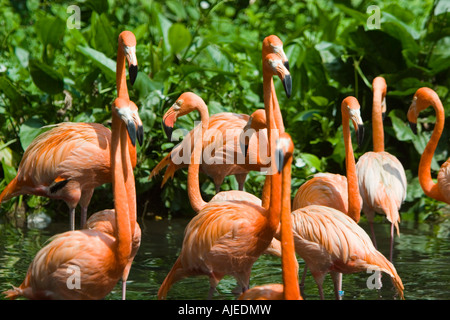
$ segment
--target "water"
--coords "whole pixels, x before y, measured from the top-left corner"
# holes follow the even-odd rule
[[[413,221],[402,221],[400,228],[401,236],[395,238],[394,264],[405,286],[405,299],[450,299],[450,224],[450,218],[440,223],[422,223],[418,224]],[[146,219],[139,221],[142,231],[141,246],[133,264],[127,284],[127,300],[155,300],[159,287],[178,256],[183,238],[183,231],[189,219],[156,220]],[[44,230],[14,227],[10,224],[0,221],[0,292],[9,289],[11,285],[18,286],[23,280],[28,267],[34,256],[50,236],[68,230],[68,222],[52,222]],[[343,300],[373,300],[377,299],[390,300],[397,298],[387,275],[382,276],[383,286],[380,290],[367,288],[367,281],[371,274],[360,273],[343,276]],[[207,299],[209,284],[207,276],[187,278],[176,283],[169,292],[167,299]],[[250,286],[271,283],[281,283],[281,267],[279,258],[264,254],[253,266]],[[226,276],[219,284],[214,299],[221,300],[231,300],[236,298],[233,293],[236,283],[234,278]],[[389,256],[389,223],[380,222],[375,225],[378,247],[385,256]],[[304,298],[311,300],[319,300],[318,291],[312,276],[308,273],[305,285]],[[325,299],[334,299],[333,286],[329,275],[324,282]],[[120,286],[119,285],[105,298],[109,300],[119,300],[121,296]],[[363,221],[359,224],[368,232],[368,224]],[[304,265],[303,261],[299,258],[300,276]]]

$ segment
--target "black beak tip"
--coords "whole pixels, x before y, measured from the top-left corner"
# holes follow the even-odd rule
[[[385,120],[386,112],[382,112],[382,120],[384,121]]]
[[[276,153],[275,161],[276,159],[276,165],[278,173],[281,173],[284,163],[284,155],[282,150],[278,149],[275,151]]]
[[[285,61],[284,64],[284,65],[289,72],[290,70],[289,65],[289,61]]]
[[[417,134],[417,123],[409,122],[409,125],[414,134]]]
[[[164,122],[163,120],[163,128],[166,134],[167,138],[171,141],[173,129],[173,127],[167,126]]]
[[[357,141],[358,147],[359,148],[361,148],[363,142],[364,136],[364,126],[362,125],[358,125]]]
[[[128,135],[129,135],[131,142],[133,146],[136,146],[136,138],[137,136],[135,123],[132,121],[128,121],[127,126]]]
[[[288,98],[290,98],[292,89],[292,80],[291,75],[286,75],[283,80],[282,80],[285,91]]]
[[[130,65],[129,70],[130,83],[133,85],[137,77],[138,71],[138,66],[136,65]]]
[[[141,125],[138,126],[137,135],[137,139],[139,143],[139,145],[141,145],[142,147],[143,143],[144,133],[143,126]]]

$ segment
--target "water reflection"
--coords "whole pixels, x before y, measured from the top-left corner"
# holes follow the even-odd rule
[[[395,237],[394,264],[404,284],[405,299],[450,299],[450,293],[450,219],[439,224],[433,225],[425,223],[416,224],[411,221],[402,221],[400,228],[400,237]],[[130,273],[127,289],[127,299],[148,300],[155,299],[159,287],[178,256],[183,238],[184,229],[189,219],[155,220],[146,219],[139,221],[142,231],[142,242]],[[52,222],[43,230],[16,227],[0,221],[0,292],[9,289],[11,285],[18,286],[23,280],[27,269],[34,256],[50,236],[68,230],[67,221]],[[368,289],[366,283],[370,274],[360,273],[343,276],[343,299],[395,299],[395,291],[387,275],[382,275],[383,286],[380,290]],[[271,283],[281,283],[281,267],[279,258],[264,254],[254,265],[249,286]],[[187,278],[176,283],[169,292],[168,299],[207,299],[209,284],[206,276]],[[389,253],[389,239],[390,225],[386,223],[377,223],[375,227],[379,249],[386,257]],[[234,278],[226,276],[219,284],[214,299],[236,299],[233,290],[236,285]],[[308,274],[305,286],[305,299],[318,300],[318,291],[312,276]],[[334,299],[331,277],[327,276],[324,283],[325,299]],[[117,300],[121,299],[121,290],[119,284],[105,299]],[[360,225],[368,232],[368,224],[361,221]],[[299,259],[300,273],[303,269],[303,261]]]

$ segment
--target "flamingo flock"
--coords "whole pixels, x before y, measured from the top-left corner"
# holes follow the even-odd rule
[[[406,196],[407,180],[402,164],[396,157],[384,150],[383,115],[386,111],[387,84],[384,78],[376,77],[372,82],[373,94],[372,119],[373,151],[365,153],[356,161],[351,138],[351,121],[360,147],[364,134],[359,101],[351,95],[342,100],[341,107],[346,175],[319,173],[302,185],[291,200],[291,167],[294,157],[294,142],[286,130],[273,79],[279,77],[288,99],[292,93],[292,77],[282,41],[276,35],[270,35],[262,42],[263,95],[264,109],[256,110],[250,115],[229,112],[209,115],[207,103],[196,93],[187,91],[180,95],[162,117],[165,133],[170,140],[177,119],[192,112],[198,112],[201,121],[176,147],[155,166],[148,179],[153,178],[165,168],[162,186],[180,169],[188,168],[187,191],[191,207],[196,213],[186,227],[179,256],[161,284],[157,294],[158,299],[170,298],[170,289],[183,278],[194,276],[207,276],[210,286],[208,297],[212,298],[221,279],[228,275],[236,278],[239,300],[303,300],[304,281],[309,269],[317,285],[320,299],[324,299],[323,284],[326,274],[331,273],[336,299],[341,300],[343,274],[374,270],[388,275],[400,299],[404,299],[404,286],[393,262],[394,229],[400,234],[400,208]],[[118,38],[116,85],[118,93],[111,110],[112,123],[111,130],[97,123],[60,123],[38,136],[25,151],[16,176],[0,194],[0,203],[22,194],[31,194],[65,201],[69,208],[69,231],[53,236],[33,259],[22,283],[3,293],[8,299],[103,299],[121,280],[122,284],[122,299],[126,299],[126,283],[141,242],[141,231],[136,214],[136,190],[133,170],[137,165],[136,142],[143,143],[144,131],[136,104],[130,99],[127,87],[126,62],[129,68],[130,83],[134,84],[137,74],[136,39],[131,31],[123,31]],[[444,108],[436,92],[429,88],[419,88],[406,115],[414,132],[420,111],[432,106],[436,114],[436,123],[430,139],[422,155],[418,170],[420,185],[427,196],[450,204],[450,158],[442,165],[435,184],[431,175],[431,161],[444,127]],[[266,284],[250,288],[251,267],[265,252],[281,257],[282,284]],[[95,188],[106,183],[112,183],[114,209],[107,209],[88,216],[88,206]],[[391,224],[389,260],[377,248],[373,222],[376,213],[384,215]],[[260,197],[244,191],[244,183],[249,171],[265,171],[265,183]],[[203,200],[199,179],[200,172],[206,173],[214,182],[216,193],[210,201]],[[236,175],[240,190],[221,191],[221,184],[228,175]],[[371,237],[359,226],[361,209],[370,224]],[[76,230],[75,209],[79,204],[81,208],[80,230]],[[303,259],[305,266],[300,283],[297,257]],[[223,161],[230,158],[242,160],[231,163]],[[184,163],[181,154],[188,159]]]

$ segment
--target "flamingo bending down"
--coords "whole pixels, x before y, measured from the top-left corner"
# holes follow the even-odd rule
[[[235,163],[227,163],[227,158],[236,159],[241,158],[242,153],[237,142],[240,133],[250,118],[248,115],[225,112],[213,115],[210,118],[208,130],[205,134],[205,138],[203,142],[203,151],[209,147],[215,147],[215,157],[218,161],[202,162],[200,167],[201,171],[205,173],[213,179],[216,193],[220,193],[220,188],[226,176],[234,174],[238,182],[239,190],[243,190],[247,175],[250,170],[260,170],[263,165],[257,162],[256,164],[249,167]],[[152,171],[149,180],[159,173],[163,168],[167,167],[166,171],[163,178],[162,186],[166,183],[169,178],[173,178],[174,173],[178,170],[189,166],[189,164],[184,162],[177,156],[181,150],[187,150],[192,152],[193,148],[192,140],[193,138],[193,129],[177,147],[176,147],[158,163]],[[282,61],[288,71],[289,65],[286,55],[283,50],[283,44],[277,36],[272,35],[265,38],[263,42],[262,53],[264,58],[270,53],[276,54]],[[284,128],[279,108],[274,107],[274,116],[278,127]],[[271,96],[271,102],[274,106],[278,106],[278,102],[275,91],[273,80],[270,84]],[[289,80],[284,83],[286,93],[289,98],[291,90],[291,85]],[[252,145],[256,146],[259,145],[259,136],[252,137]],[[217,139],[223,137],[223,141],[218,142],[230,142],[217,145]],[[211,138],[217,134],[215,141],[216,145],[213,144]],[[166,122],[165,127],[174,125]],[[246,160],[245,164],[250,163]]]
[[[366,153],[360,157],[356,165],[356,171],[358,176],[359,188],[363,201],[363,212],[367,216],[371,229],[373,242],[376,247],[376,240],[373,228],[373,220],[376,212],[387,215],[385,216],[391,223],[390,248],[390,261],[392,261],[393,255],[393,247],[394,225],[399,235],[399,227],[400,217],[399,210],[406,197],[407,184],[405,171],[400,161],[394,156],[384,150],[383,114],[386,112],[386,103],[385,98],[387,86],[384,78],[380,77],[376,77],[373,81],[373,104],[372,111],[373,145],[374,151]]]
[[[14,299],[20,296],[30,299],[103,299],[114,287],[119,279],[123,278],[133,254],[132,243],[138,229],[136,218],[136,200],[134,176],[131,161],[130,153],[128,149],[129,139],[135,144],[136,136],[143,133],[136,105],[129,100],[118,98],[114,102],[112,110],[111,164],[112,183],[114,195],[115,215],[115,225],[114,236],[96,229],[86,229],[66,232],[52,237],[50,242],[37,253],[29,268],[24,281],[20,286],[4,292],[7,298]]]
[[[87,216],[87,209],[95,188],[103,184],[111,182],[110,161],[110,149],[111,133],[109,129],[100,124],[92,123],[61,123],[56,125],[50,130],[43,133],[36,137],[26,150],[20,163],[16,177],[8,184],[0,195],[0,203],[22,194],[30,194],[47,197],[51,199],[63,199],[69,207],[71,231],[75,229],[75,208],[79,203],[81,207],[81,226],[85,225]],[[128,31],[124,31],[119,35],[118,42],[117,67],[116,78],[118,97],[129,100],[126,82],[125,64],[127,58],[129,66],[130,81],[133,85],[137,75],[137,61],[135,52],[136,40],[134,34]],[[129,140],[129,148],[133,169],[136,165],[136,148]]]
[[[296,259],[293,235],[292,219],[290,202],[291,202],[290,186],[291,180],[291,166],[294,147],[291,137],[286,133],[282,133],[278,139],[275,158],[280,160],[276,164],[279,173],[282,169],[282,198],[280,224],[281,251],[281,257],[283,284],[273,284],[254,287],[244,292],[239,299],[244,300],[297,300],[302,299],[298,283],[298,263]]]
[[[248,288],[251,269],[253,264],[269,245],[279,224],[281,204],[281,175],[277,172],[272,175],[272,189],[270,206],[268,210],[253,202],[242,199],[236,200],[212,201],[205,203],[201,197],[198,180],[199,164],[202,144],[196,143],[191,158],[191,163],[188,170],[188,175],[194,173],[198,178],[194,181],[188,180],[189,188],[194,192],[189,192],[189,198],[192,206],[198,213],[187,225],[180,255],[163,282],[158,292],[158,299],[165,298],[171,286],[182,278],[195,275],[207,275],[210,280],[210,286],[209,297],[211,298],[218,283],[226,275],[231,275],[236,278],[238,284],[244,291]],[[197,109],[201,116],[200,139],[208,127],[207,108],[205,102],[195,94],[189,92],[183,93],[167,113],[175,120],[179,117]],[[191,184],[195,182],[195,187]]]
[[[348,190],[348,211],[353,214],[347,214],[329,206],[319,205],[309,205],[293,211],[294,237],[296,252],[305,260],[305,264],[310,270],[318,286],[321,299],[323,299],[322,283],[326,274],[330,271],[333,279],[336,299],[341,299],[342,273],[350,273],[359,272],[369,269],[382,271],[387,273],[393,278],[394,284],[402,297],[403,286],[392,264],[379,252],[375,248],[364,230],[357,225],[361,204],[360,198],[356,196],[358,189],[356,183],[356,190]],[[348,97],[341,103],[341,108],[343,123],[343,129],[345,145],[347,150],[351,148],[351,137],[349,127],[349,120],[351,119],[355,127],[361,128],[362,122],[360,115],[360,106],[355,97]],[[350,157],[346,157],[347,165],[349,161],[354,161],[352,153]],[[354,163],[349,171],[354,171]],[[354,219],[357,213],[358,219]],[[304,273],[302,281],[304,281]]]
[[[437,183],[434,182],[431,176],[431,165],[432,159],[440,138],[444,129],[445,117],[444,107],[436,92],[429,88],[424,87],[417,90],[414,96],[407,115],[408,120],[414,132],[417,132],[416,126],[419,113],[430,106],[432,106],[436,114],[436,122],[431,137],[424,150],[420,159],[418,175],[420,184],[424,192],[429,197],[450,204],[450,157],[443,163],[437,175]]]

